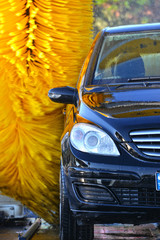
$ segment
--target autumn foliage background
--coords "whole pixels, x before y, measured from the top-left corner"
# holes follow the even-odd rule
[[[149,23],[151,23],[160,22],[160,16],[159,12],[160,8],[160,1],[158,0],[94,0],[94,30],[95,34],[100,30],[105,27],[110,26],[114,26],[130,24]]]

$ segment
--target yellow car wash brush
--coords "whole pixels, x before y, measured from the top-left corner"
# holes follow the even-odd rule
[[[49,222],[54,222],[58,212],[58,206],[59,196],[58,192],[59,178],[60,150],[60,136],[63,129],[63,123],[62,106],[58,104],[53,104],[47,96],[49,89],[54,87],[67,85],[74,86],[77,80],[82,64],[89,49],[91,41],[92,15],[92,0],[86,0],[0,0],[0,103],[0,190],[5,194],[15,198],[20,201]]]

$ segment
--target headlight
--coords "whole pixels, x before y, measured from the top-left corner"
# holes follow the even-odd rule
[[[70,140],[73,147],[80,151],[84,152],[88,152],[90,153],[103,155],[114,156],[119,156],[120,154],[114,142],[108,134],[99,128],[93,125],[84,123],[78,123],[73,126],[70,136]]]

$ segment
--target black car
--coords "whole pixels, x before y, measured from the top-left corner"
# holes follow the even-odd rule
[[[61,143],[62,148],[60,192],[60,216],[61,240],[86,239],[93,239],[93,228],[95,223],[125,223],[138,224],[152,222],[158,222],[160,219],[160,23],[153,24],[131,25],[103,29],[96,37],[83,66],[77,86],[77,88],[65,87],[51,89],[48,94],[52,101],[59,102],[67,104],[66,121]]]

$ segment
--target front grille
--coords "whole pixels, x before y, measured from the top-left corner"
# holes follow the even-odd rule
[[[134,142],[138,149],[139,149],[145,154],[149,156],[158,157],[160,157],[160,130],[155,130],[156,129],[152,130],[148,130],[134,131],[130,132],[130,136],[131,136],[133,142]]]
[[[111,191],[115,194],[118,199],[120,203],[120,204],[124,205],[137,206],[149,206],[156,207],[160,206],[160,192],[157,191],[153,189],[145,188],[111,188]]]

